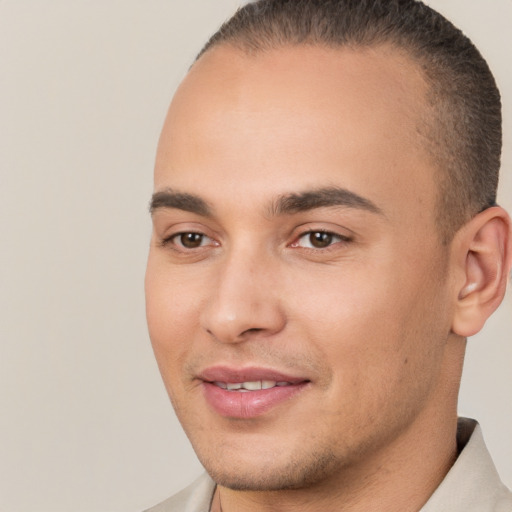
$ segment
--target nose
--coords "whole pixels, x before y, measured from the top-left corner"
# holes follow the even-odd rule
[[[223,343],[239,343],[255,337],[268,337],[282,330],[287,321],[281,304],[283,300],[279,293],[279,271],[269,258],[263,255],[241,251],[237,252],[233,251],[211,271],[215,272],[214,286],[209,293],[207,303],[203,305],[200,318],[202,327],[216,340]]]

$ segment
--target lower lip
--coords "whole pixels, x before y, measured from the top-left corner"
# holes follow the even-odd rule
[[[271,409],[287,401],[305,389],[308,383],[306,382],[284,386],[277,386],[269,389],[243,392],[226,390],[221,388],[214,384],[205,381],[203,384],[204,394],[207,402],[219,415],[231,418],[244,419],[254,418],[262,415]]]

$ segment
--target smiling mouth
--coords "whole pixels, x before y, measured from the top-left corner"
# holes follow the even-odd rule
[[[206,401],[213,411],[222,417],[234,419],[251,419],[262,416],[279,406],[283,406],[299,394],[309,388],[311,381],[302,379],[278,380],[263,379],[259,380],[242,380],[238,377],[230,378],[226,375],[226,380],[217,379],[213,380],[203,380],[203,391]]]
[[[298,377],[269,368],[252,366],[237,368],[221,365],[215,365],[205,369],[197,375],[197,379],[202,382],[202,393],[208,407],[218,416],[231,419],[252,419],[263,416],[277,407],[285,407],[287,403],[292,404],[294,398],[311,387],[311,380],[302,376]]]
[[[277,387],[282,387],[294,385],[290,382],[285,381],[261,380],[256,381],[236,382],[222,382],[216,381],[211,383],[224,390],[232,391],[237,392],[250,392],[271,389]]]

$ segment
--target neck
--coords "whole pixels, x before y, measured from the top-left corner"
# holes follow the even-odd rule
[[[328,479],[308,488],[276,491],[236,491],[218,486],[212,506],[212,512],[309,512],[339,510],[346,512],[366,512],[370,510],[379,510],[379,512],[416,512],[423,506],[441,482],[457,457],[456,432],[457,423],[455,412],[449,421],[442,421],[433,414],[428,417],[429,421],[413,425],[383,450],[372,454],[355,467],[345,468]]]

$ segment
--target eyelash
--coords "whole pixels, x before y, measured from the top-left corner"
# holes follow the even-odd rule
[[[204,247],[203,242],[205,239],[209,239],[213,241],[212,239],[203,233],[194,231],[185,231],[183,232],[175,233],[168,237],[164,238],[161,242],[161,246],[165,247],[166,246],[173,245],[177,246],[177,250],[187,251],[197,249]],[[176,240],[190,235],[198,237],[201,237],[201,244],[196,247],[186,247],[183,243],[183,239],[180,244],[176,242]],[[217,243],[213,245],[218,245]]]
[[[313,229],[307,231],[300,234],[292,244],[289,245],[292,247],[301,247],[309,251],[326,251],[330,249],[335,245],[340,243],[345,244],[350,242],[353,240],[349,237],[331,231],[319,229]],[[299,245],[300,240],[309,237],[310,243],[312,235],[319,235],[325,239],[325,237],[328,237],[327,241],[325,246],[321,247],[304,247]],[[322,243],[322,238],[318,240]]]
[[[310,251],[327,251],[333,246],[340,243],[345,244],[351,242],[351,238],[331,231],[319,229],[304,231],[289,246],[293,248],[301,248]],[[219,244],[205,234],[200,232],[192,231],[186,231],[175,233],[161,241],[161,246],[165,247],[171,244],[176,246],[176,250],[188,252],[200,249],[209,245],[218,246]],[[195,247],[186,247],[182,240],[184,236],[201,237],[199,245]],[[317,241],[321,243],[325,241],[326,245],[322,247],[314,247],[311,238],[313,235],[320,235]],[[306,237],[310,237],[310,243],[310,247],[300,246],[300,241]],[[213,244],[204,244],[204,240],[210,240]],[[181,241],[176,241],[181,239]]]

